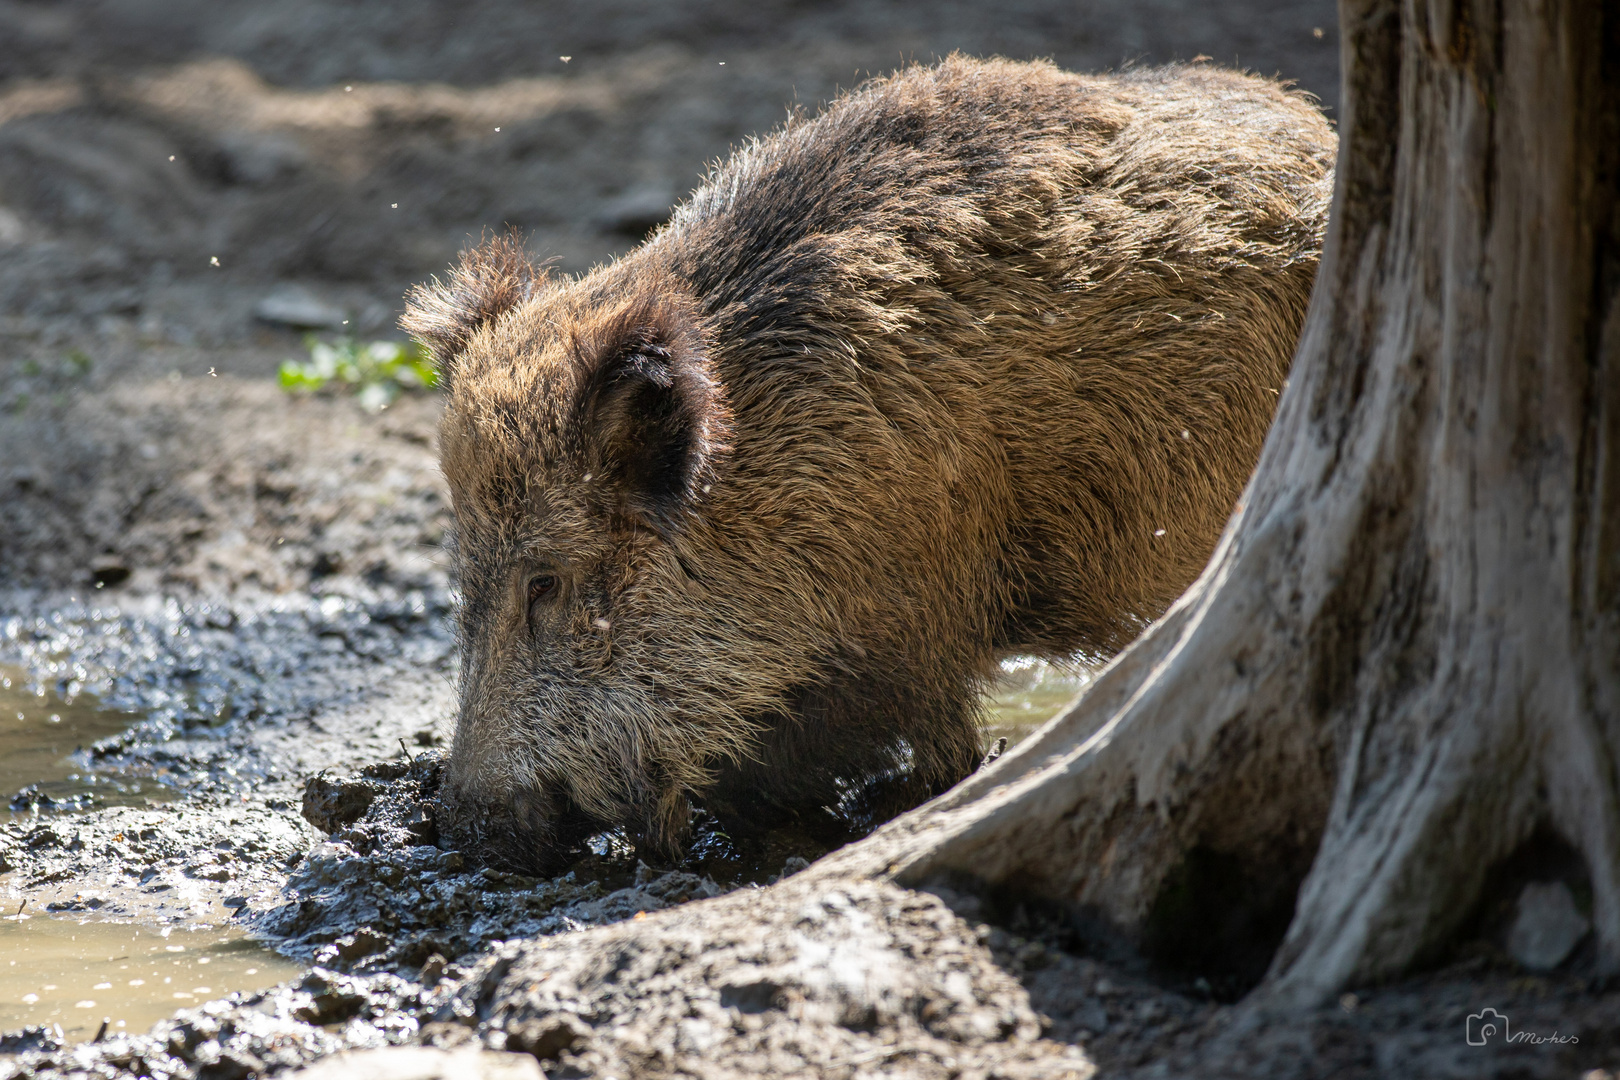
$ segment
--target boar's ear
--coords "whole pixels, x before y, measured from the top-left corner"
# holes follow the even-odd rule
[[[672,526],[709,478],[729,431],[729,419],[721,390],[706,355],[694,316],[668,299],[635,306],[613,319],[587,344],[589,373],[583,384],[576,414],[589,445],[587,454],[601,480],[615,489],[622,511],[656,529]]]
[[[426,284],[413,287],[407,294],[407,307],[399,325],[425,346],[439,373],[440,381],[447,385],[453,380],[456,361],[472,335],[482,326],[531,296],[546,274],[543,266],[537,266],[527,254],[521,236],[515,232],[482,241],[479,246],[463,251],[447,282],[436,277]]]

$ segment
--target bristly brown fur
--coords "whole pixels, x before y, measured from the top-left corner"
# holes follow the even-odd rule
[[[581,828],[621,822],[665,852],[679,846],[691,796],[736,821],[860,802],[875,817],[904,808],[970,772],[978,756],[976,692],[1007,654],[1104,656],[1124,645],[1199,573],[1254,464],[1284,379],[1317,266],[1331,186],[1333,134],[1309,101],[1269,81],[1202,66],[1084,77],[1039,64],[953,59],[872,82],[734,154],[640,249],[577,280],[543,280],[510,237],[469,252],[447,285],[415,290],[406,323],[452,373],[440,448],[456,509],[463,659],[460,717],[446,791],[463,837],[509,865],[541,866]]]
[[[534,263],[526,250],[521,235],[511,231],[462,252],[458,265],[452,269],[447,283],[434,278],[429,283],[413,287],[407,295],[407,309],[400,326],[424,344],[444,380],[452,380],[455,358],[461,353],[473,333],[499,315],[529,298],[545,275],[544,268]]]

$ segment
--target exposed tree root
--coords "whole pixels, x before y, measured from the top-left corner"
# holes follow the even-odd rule
[[[1346,110],[1332,233],[1292,377],[1255,478],[1206,574],[1160,623],[1111,665],[1071,710],[995,766],[832,860],[840,872],[876,872],[910,884],[952,879],[981,889],[1047,897],[1151,947],[1166,912],[1215,921],[1212,885],[1187,869],[1213,856],[1261,899],[1299,884],[1294,915],[1267,975],[1266,1000],[1310,1005],[1345,987],[1385,979],[1441,952],[1479,904],[1488,870],[1544,829],[1583,856],[1600,968],[1620,962],[1620,820],[1616,784],[1620,715],[1620,205],[1620,20],[1597,3],[1410,5],[1374,0],[1345,4]]]

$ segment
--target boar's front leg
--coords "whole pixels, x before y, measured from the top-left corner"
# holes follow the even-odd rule
[[[865,686],[802,691],[792,712],[766,719],[756,753],[749,759],[724,765],[701,801],[735,837],[788,826],[803,828],[829,843],[841,843],[868,833],[872,828],[946,790],[974,770],[981,758],[979,731],[970,690],[924,703],[913,695],[879,694]]]

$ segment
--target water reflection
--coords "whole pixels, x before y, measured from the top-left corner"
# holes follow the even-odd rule
[[[984,744],[992,747],[998,738],[1007,737],[1009,749],[1067,707],[1091,680],[1091,669],[1078,665],[1061,666],[1030,657],[1019,657],[1002,662],[1002,675],[986,697],[987,722],[984,731]]]

